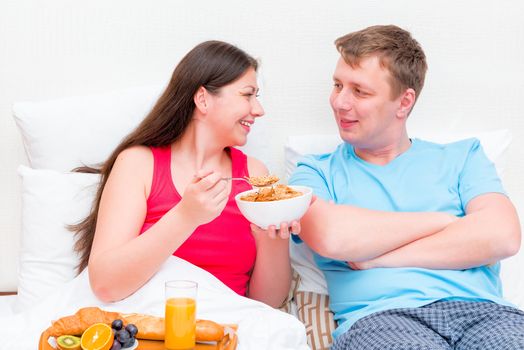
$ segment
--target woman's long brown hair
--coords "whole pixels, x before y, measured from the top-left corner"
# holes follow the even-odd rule
[[[202,86],[211,93],[217,94],[219,89],[241,77],[250,68],[257,69],[258,65],[256,60],[240,49],[230,44],[219,41],[206,41],[193,48],[180,62],[175,69],[168,85],[150,112],[135,130],[130,133],[116,148],[105,162],[99,168],[89,167],[79,167],[75,171],[101,174],[101,180],[89,215],[79,223],[68,227],[76,235],[75,250],[79,255],[80,260],[77,270],[78,274],[87,267],[94,237],[101,197],[106,183],[113,166],[119,154],[127,148],[138,145],[153,147],[167,146],[180,139],[191,121],[195,106],[193,98],[198,89]]]

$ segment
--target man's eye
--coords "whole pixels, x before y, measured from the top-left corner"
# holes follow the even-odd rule
[[[341,87],[343,86],[339,83],[335,83],[333,84],[334,88],[339,89],[343,88]]]
[[[357,88],[354,90],[356,94],[362,96],[366,96],[367,94],[365,92],[360,89]]]

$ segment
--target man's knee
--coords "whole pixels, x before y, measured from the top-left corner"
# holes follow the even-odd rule
[[[414,331],[412,332],[400,329],[390,329],[386,330],[375,329],[374,331],[362,329],[350,330],[340,336],[333,344],[332,350],[344,350],[349,349],[356,350],[451,350],[447,342],[441,337],[435,334]]]

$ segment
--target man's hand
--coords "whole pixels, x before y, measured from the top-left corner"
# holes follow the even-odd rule
[[[353,270],[366,270],[379,267],[376,261],[378,259],[371,259],[373,260],[358,262],[347,262],[348,266]]]

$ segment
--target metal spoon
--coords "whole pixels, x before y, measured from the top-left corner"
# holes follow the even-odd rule
[[[266,176],[262,177],[252,177],[248,178],[232,177],[226,177],[221,179],[224,180],[239,180],[244,181],[253,186],[254,187],[266,187],[271,185],[279,181],[278,177],[274,176]]]

